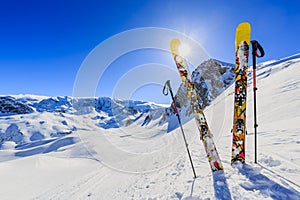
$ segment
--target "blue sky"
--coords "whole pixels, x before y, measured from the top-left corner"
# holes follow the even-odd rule
[[[300,52],[299,44],[300,26],[300,14],[298,1],[260,0],[242,1],[187,1],[158,0],[140,1],[125,1],[61,0],[30,0],[24,1],[20,0],[0,1],[0,53],[1,81],[0,94],[36,94],[53,96],[60,95],[72,95],[74,81],[81,64],[89,53],[99,44],[114,35],[127,30],[144,27],[156,27],[169,28],[184,33],[199,42],[211,57],[224,61],[234,63],[234,36],[236,26],[243,21],[251,22],[252,32],[252,38],[260,41],[266,52],[266,56],[258,61],[263,61],[285,57]],[[134,66],[152,62],[159,63],[162,56],[150,51],[139,52],[134,56],[123,57],[116,61],[105,73],[106,77],[99,82],[106,87],[99,87],[95,94],[99,96],[108,96],[112,94],[113,86],[120,77]],[[160,89],[159,85],[149,85],[138,90],[133,97],[153,101],[160,101]],[[167,64],[169,60],[160,62]]]

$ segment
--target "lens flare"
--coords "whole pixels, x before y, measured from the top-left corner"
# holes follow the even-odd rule
[[[178,51],[179,55],[185,58],[189,55],[190,51],[190,49],[189,45],[185,44],[187,43],[183,43],[179,45],[181,46],[178,47]]]

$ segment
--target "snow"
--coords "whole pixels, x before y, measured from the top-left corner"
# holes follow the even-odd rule
[[[258,121],[258,164],[254,164],[253,101],[251,77],[249,81],[247,107],[246,165],[232,167],[230,163],[231,153],[231,133],[233,113],[233,86],[230,87],[217,97],[205,111],[206,116],[225,170],[214,173],[211,172],[194,120],[187,121],[183,127],[188,141],[197,177],[194,179],[180,129],[168,131],[168,123],[163,121],[164,107],[151,103],[105,99],[99,100],[94,98],[74,99],[67,97],[41,97],[29,95],[13,96],[21,103],[34,108],[34,113],[6,115],[0,117],[0,135],[2,140],[0,152],[0,199],[194,199],[300,199],[300,125],[300,113],[298,109],[300,105],[300,54],[283,59],[259,64],[257,85]],[[145,126],[141,126],[147,114],[153,116],[151,121]],[[100,125],[112,120],[119,126],[106,126]],[[115,111],[108,109],[107,103],[114,106]],[[131,113],[125,110],[132,106]],[[174,120],[169,123],[178,123]]]

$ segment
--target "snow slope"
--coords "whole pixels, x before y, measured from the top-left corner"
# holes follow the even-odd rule
[[[1,134],[6,133],[9,126],[15,124],[11,129],[15,133],[19,131],[26,136],[23,143],[13,140],[4,140],[0,152],[0,193],[1,199],[250,199],[300,199],[300,113],[298,109],[300,105],[300,54],[288,58],[260,63],[258,71],[258,146],[258,164],[253,164],[253,119],[251,78],[250,81],[248,95],[246,155],[247,163],[244,167],[231,167],[230,162],[233,98],[233,87],[230,87],[215,99],[205,111],[216,145],[225,168],[224,172],[211,173],[194,120],[189,121],[184,126],[196,172],[198,178],[194,179],[187,156],[180,129],[176,129],[171,132],[167,132],[167,123],[160,124],[160,118],[156,117],[145,126],[140,126],[144,121],[140,118],[127,125],[116,128],[106,129],[91,119],[102,121],[101,116],[108,116],[107,112],[100,114],[94,110],[79,110],[85,114],[78,114],[78,109],[58,113],[36,112],[24,115],[13,115],[0,117],[1,125]],[[65,130],[72,130],[70,134],[60,134],[52,136],[50,132],[44,133],[51,129],[53,134]],[[27,126],[29,131],[31,126],[40,129],[39,133],[25,132]],[[19,123],[26,121],[30,123]]]

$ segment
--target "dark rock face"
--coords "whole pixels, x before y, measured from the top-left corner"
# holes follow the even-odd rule
[[[191,76],[193,82],[199,98],[199,101],[203,108],[211,104],[211,102],[234,82],[234,65],[218,61],[213,59],[208,59],[210,60],[205,61],[198,66],[193,72]],[[176,94],[176,100],[178,107],[185,107],[190,106],[186,94],[186,88],[181,84]]]
[[[22,103],[17,101],[15,98],[11,97],[7,96],[9,97],[0,97],[0,114],[2,115],[6,115],[23,114],[28,114],[34,112],[34,110],[25,104]]]
[[[203,107],[210,105],[212,101],[226,89],[234,82],[234,65],[218,61],[213,59],[208,59],[210,60],[205,61],[198,66],[196,70],[192,74],[192,79],[194,83],[197,92],[200,98],[199,100]]]

